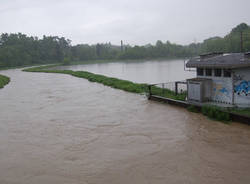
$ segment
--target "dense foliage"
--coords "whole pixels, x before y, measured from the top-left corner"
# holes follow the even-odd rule
[[[36,37],[29,37],[26,35],[20,33],[16,34],[8,34],[6,33],[1,35],[0,40],[0,67],[7,67],[27,65],[42,63],[48,63],[57,61],[58,62],[62,62],[65,56],[70,54],[70,41],[63,38],[48,36],[50,37],[43,36],[43,38],[39,39]]]
[[[250,51],[250,26],[244,23],[243,23],[232,29],[232,31],[224,37],[215,37],[205,40],[201,43],[194,43],[184,46],[171,43],[168,41],[165,43],[161,41],[157,41],[155,45],[148,44],[144,46],[134,46],[124,45],[123,47],[115,46],[110,43],[93,45],[83,44],[72,46],[71,41],[63,37],[51,36],[44,36],[40,39],[36,37],[30,37],[24,34],[19,33],[17,34],[9,34],[5,33],[0,35],[0,67],[9,67],[18,66],[39,64],[60,62],[68,65],[70,61],[80,61],[106,59],[140,59],[159,58],[188,57],[204,53],[217,51],[218,52],[241,52],[241,34],[242,32],[243,47],[243,51]]]
[[[0,75],[0,88],[2,88],[7,84],[9,83],[10,79],[9,77],[2,75]]]

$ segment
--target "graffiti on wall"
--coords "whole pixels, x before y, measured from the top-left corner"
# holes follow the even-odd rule
[[[248,81],[244,79],[245,77],[244,75],[240,74],[235,74],[234,77],[234,93],[238,95],[239,96],[250,96],[250,81]]]
[[[241,95],[242,97],[242,95],[247,96],[249,95],[250,97],[250,81],[242,80],[244,81],[237,82],[239,83],[234,86],[234,91],[237,95]]]
[[[220,84],[215,83],[213,86],[214,94],[217,95],[229,95],[229,94],[228,90],[224,87],[222,86],[224,85]]]
[[[214,80],[213,83],[213,99],[217,101],[231,102],[231,92],[230,88],[231,89],[227,82],[225,81],[218,80]]]
[[[244,76],[245,75],[239,74],[234,74],[233,78],[234,82],[235,83],[243,80]]]

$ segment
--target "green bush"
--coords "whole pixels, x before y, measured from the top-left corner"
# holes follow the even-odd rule
[[[191,105],[187,107],[187,110],[191,112],[198,113],[199,111],[199,110],[196,106],[192,105]]]
[[[222,111],[224,110],[220,108],[215,106],[203,106],[202,109],[202,114],[205,114],[203,115],[210,117],[208,118],[214,119],[220,121],[227,122],[231,120],[230,114],[228,112]]]

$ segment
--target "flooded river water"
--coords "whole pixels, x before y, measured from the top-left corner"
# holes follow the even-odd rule
[[[135,62],[129,61],[131,62],[120,62],[100,63],[79,65],[61,66],[55,68],[58,69],[66,69],[76,71],[88,71],[97,74],[101,74],[107,76],[128,80],[139,83],[145,83],[152,84],[170,82],[188,79],[196,76],[196,72],[192,71],[184,71],[184,60],[177,59],[175,60],[152,60]]]
[[[18,70],[0,71],[0,73],[11,77],[11,82],[4,88],[0,90],[0,183],[7,184],[112,184],[159,184],[174,183],[207,184],[216,183],[221,184],[250,183],[250,126],[234,123],[228,125],[208,119],[200,114],[191,113],[182,108],[150,101],[141,95],[133,94],[114,89],[95,83],[91,83],[84,79],[61,74],[29,73]]]

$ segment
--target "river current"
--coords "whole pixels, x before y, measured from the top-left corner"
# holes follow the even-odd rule
[[[204,183],[233,184],[237,183],[246,184],[250,183],[250,127],[242,124],[233,122],[229,125],[208,119],[200,114],[192,113],[183,108],[178,107],[147,100],[143,95],[129,93],[68,75],[41,73],[30,73],[17,70],[0,71],[0,73],[11,77],[11,82],[0,91],[0,183],[7,184],[98,184],[102,183],[113,184],[142,184],[189,183],[196,184]]]

